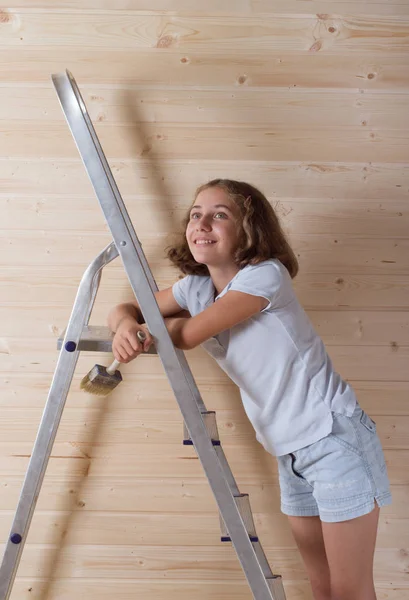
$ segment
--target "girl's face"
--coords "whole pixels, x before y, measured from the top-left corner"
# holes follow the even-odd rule
[[[239,230],[239,209],[222,189],[216,187],[205,189],[199,193],[190,211],[190,219],[186,231],[186,238],[191,252],[196,262],[212,266],[224,267],[234,265],[233,256],[238,244]]]

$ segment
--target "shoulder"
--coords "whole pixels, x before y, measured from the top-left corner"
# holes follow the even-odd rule
[[[177,280],[174,285],[178,285],[185,290],[190,292],[194,291],[195,292],[199,291],[199,290],[207,288],[211,280],[210,276],[190,275],[185,275],[185,276]]]
[[[250,280],[253,281],[259,281],[265,283],[273,283],[276,285],[280,285],[289,274],[283,264],[277,259],[269,259],[254,265],[251,264],[247,265],[240,270],[237,276],[237,280],[242,281]]]
[[[173,286],[173,293],[176,300],[183,308],[187,308],[192,314],[196,314],[204,308],[209,298],[213,296],[213,285],[210,276],[188,275],[178,280]]]
[[[240,291],[249,294],[264,297],[270,302],[264,310],[268,310],[274,308],[287,301],[291,290],[291,279],[287,270],[281,262],[277,259],[269,259],[254,265],[247,265],[241,269],[228,288],[231,290]]]
[[[286,271],[284,266],[279,259],[268,259],[255,264],[249,264],[244,267],[241,271],[246,272],[244,271],[253,272],[267,272],[276,273],[281,275],[283,270]]]

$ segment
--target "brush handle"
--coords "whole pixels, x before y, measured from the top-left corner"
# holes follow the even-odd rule
[[[121,364],[120,361],[119,361],[115,359],[110,366],[106,368],[106,370],[107,374],[111,375],[115,374],[116,371],[120,365]]]
[[[107,367],[106,371],[109,375],[113,375],[121,364],[120,361],[119,361],[115,359],[109,367]],[[137,333],[138,340],[143,344],[143,343],[146,339],[146,335],[144,331],[140,330]]]

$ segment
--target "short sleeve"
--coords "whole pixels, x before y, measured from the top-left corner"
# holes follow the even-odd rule
[[[191,277],[188,275],[183,278],[177,281],[173,284],[172,289],[173,295],[176,301],[184,310],[188,310],[187,297],[188,299],[188,293],[191,281]]]
[[[269,303],[261,312],[267,311],[277,303],[278,296],[282,285],[283,276],[278,265],[271,261],[267,261],[254,265],[249,265],[241,271],[231,284],[228,290],[240,291],[252,295],[263,297],[267,299]]]

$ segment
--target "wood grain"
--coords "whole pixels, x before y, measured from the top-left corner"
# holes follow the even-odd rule
[[[409,20],[405,21],[397,16],[388,18],[343,16],[315,14],[299,15],[278,15],[273,19],[266,19],[262,16],[202,16],[198,18],[135,13],[83,14],[79,22],[77,14],[65,14],[63,20],[59,13],[40,13],[26,12],[22,9],[3,13],[3,18],[0,24],[0,46],[20,48],[42,46],[57,47],[77,47],[117,51],[121,49],[146,49],[155,48],[171,51],[187,52],[201,50],[209,53],[236,52],[242,54],[272,52],[306,52],[326,54],[349,53],[357,52],[371,56],[374,52],[384,52],[386,56],[405,53],[409,50]]]
[[[51,74],[63,71],[68,67],[75,75],[78,84],[107,84],[165,86],[196,86],[203,87],[216,86],[233,90],[241,87],[270,88],[294,87],[334,89],[371,90],[387,91],[392,87],[398,91],[406,91],[409,68],[406,55],[391,56],[379,51],[370,55],[357,53],[332,55],[316,53],[258,53],[242,54],[230,51],[217,54],[197,51],[181,52],[170,52],[155,48],[138,50],[138,61],[134,59],[132,52],[120,49],[116,51],[65,47],[53,48],[51,53],[47,53],[44,47],[35,46],[29,49],[23,47],[17,50],[0,49],[0,78],[8,83],[42,84],[49,83]]]
[[[179,125],[164,123],[160,125],[146,123],[142,126],[136,125],[116,125],[98,123],[95,130],[110,160],[120,160],[124,158],[152,157],[156,160],[175,158],[181,159],[187,155],[196,160],[229,160],[233,154],[240,160],[265,161],[269,160],[302,161],[358,161],[364,156],[367,161],[398,163],[405,161],[409,137],[405,129],[373,130],[364,125],[345,127],[306,128],[295,130],[270,127],[267,123],[258,126],[238,125],[232,127],[191,124]],[[79,154],[64,123],[48,123],[46,128],[42,122],[28,122],[12,120],[0,123],[0,127],[6,138],[6,151],[10,157],[24,159],[52,158],[75,159]]]
[[[294,283],[296,294],[326,346],[335,369],[352,384],[362,408],[375,420],[384,450],[394,502],[381,510],[374,569],[377,594],[383,600],[408,600],[409,395],[409,266],[408,153],[409,3],[399,0],[273,0],[149,0],[11,0],[0,11],[0,529],[0,543],[7,537],[57,360],[56,340],[65,327],[83,271],[111,238],[52,85],[50,75],[69,68],[75,76],[159,287],[168,287],[180,276],[164,255],[199,184],[218,177],[247,180],[260,188],[276,211],[301,264]],[[182,417],[158,356],[145,356],[123,367],[124,382],[105,400],[80,391],[79,382],[96,362],[106,364],[111,356],[85,352],[80,356],[13,591],[13,600],[54,600],[146,597],[155,600],[250,600],[251,593],[231,545],[221,545],[217,508],[194,449],[182,445]],[[242,492],[249,493],[258,532],[273,569],[283,575],[288,600],[313,600],[306,573],[285,516],[281,513],[276,461],[256,441],[235,386],[201,348],[185,353],[207,408],[216,411],[223,448]],[[133,297],[119,260],[105,268],[91,323],[104,324],[110,307]]]

